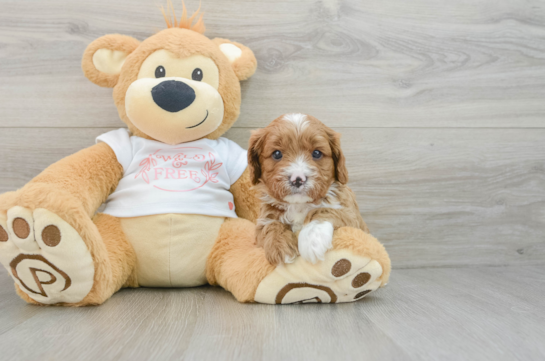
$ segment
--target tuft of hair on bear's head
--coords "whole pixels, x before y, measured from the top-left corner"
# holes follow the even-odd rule
[[[163,14],[167,27],[168,28],[180,28],[187,29],[203,34],[206,29],[203,19],[203,13],[199,14],[201,6],[197,10],[192,16],[188,17],[187,10],[184,1],[182,0],[182,15],[179,21],[178,20],[171,0],[167,0],[167,7],[166,12],[163,6],[161,6],[161,10]],[[198,18],[198,20],[193,24],[194,20]]]

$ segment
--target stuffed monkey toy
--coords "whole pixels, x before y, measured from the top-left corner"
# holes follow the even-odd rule
[[[205,36],[202,18],[186,17],[185,7],[181,21],[166,16],[167,28],[141,42],[129,36],[108,34],[93,41],[83,55],[82,66],[85,76],[99,86],[113,88],[113,98],[121,119],[128,126],[99,136],[95,145],[67,157],[50,166],[21,189],[0,196],[0,261],[14,280],[16,291],[25,301],[35,304],[73,306],[100,305],[122,287],[189,287],[206,284],[218,285],[231,292],[238,301],[278,304],[310,302],[331,303],[356,301],[386,283],[390,272],[390,261],[384,247],[372,236],[358,229],[345,227],[335,231],[332,249],[320,263],[313,264],[299,258],[292,264],[273,266],[267,262],[263,250],[255,245],[254,223],[260,203],[251,187],[246,151],[230,140],[221,137],[235,122],[239,114],[241,99],[240,82],[252,76],[257,65],[254,53],[244,45],[224,39],[210,39]],[[95,213],[105,201],[107,206],[103,213]]]

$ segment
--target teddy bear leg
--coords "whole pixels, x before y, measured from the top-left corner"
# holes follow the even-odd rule
[[[332,247],[325,255],[324,260],[314,264],[301,257],[297,258],[293,263],[280,265],[259,284],[254,297],[255,302],[276,304],[311,303],[337,303],[357,301],[386,284],[389,278],[391,266],[389,257],[384,248],[373,236],[359,229],[348,227],[343,227],[335,231],[333,238]]]
[[[89,217],[76,211],[65,215],[65,219],[45,208],[32,209],[30,203],[27,207],[19,206],[12,206],[4,213],[0,211],[0,260],[14,280],[17,293],[27,302],[37,304],[48,305],[80,306],[101,304],[130,279],[135,262],[135,257],[131,246],[125,239],[118,220],[111,216],[98,215],[93,222]]]
[[[266,260],[264,250],[255,245],[255,224],[242,218],[227,219],[220,229],[218,237],[208,257],[206,274],[208,282],[213,285],[218,285],[231,292],[239,302],[253,302],[256,290],[260,282],[276,268]]]
[[[123,230],[119,219],[110,215],[99,213],[92,219],[99,232],[107,252],[107,260],[103,260],[103,280],[95,279],[95,285],[87,297],[81,302],[85,305],[97,305],[101,304],[110,298],[115,292],[124,287],[138,287],[136,275],[136,254],[134,249],[128,240]]]
[[[301,303],[331,303],[350,302],[358,300],[387,283],[391,267],[389,258],[383,246],[372,236],[358,229],[347,227],[340,228],[334,234],[333,249],[326,253],[324,261],[313,264],[299,257],[292,263],[273,266],[266,261],[263,250],[256,247],[254,240],[254,225],[250,222],[238,219],[227,221],[222,228],[218,239],[209,257],[207,272],[210,283],[218,284],[231,292],[241,302],[254,302],[276,304]]]

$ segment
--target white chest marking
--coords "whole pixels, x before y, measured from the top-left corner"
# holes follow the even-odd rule
[[[290,224],[293,232],[298,232],[302,229],[304,221],[308,213],[312,208],[309,204],[305,203],[294,203],[288,205],[284,214],[281,216],[280,221],[285,224]]]

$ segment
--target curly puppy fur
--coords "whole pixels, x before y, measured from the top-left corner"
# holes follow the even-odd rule
[[[276,119],[266,128],[253,132],[250,141],[248,157],[252,175],[252,181],[262,196],[262,205],[256,228],[257,244],[265,249],[267,258],[273,265],[293,259],[298,255],[298,240],[297,235],[305,226],[314,221],[330,222],[335,230],[346,225],[359,228],[368,233],[368,229],[360,214],[354,194],[346,185],[349,178],[340,144],[340,134],[327,127],[314,117],[302,114],[286,114]]]

